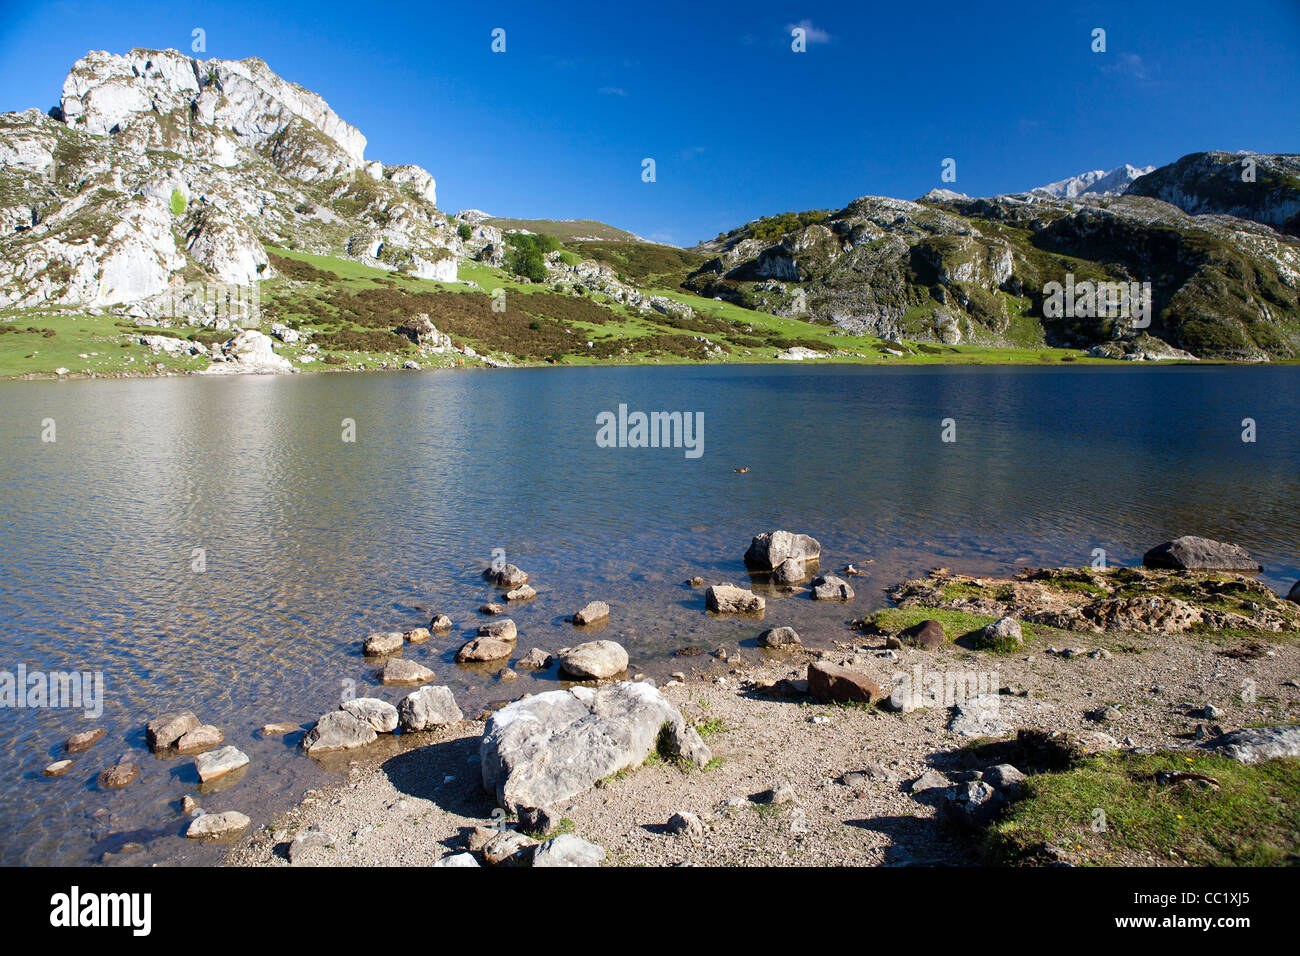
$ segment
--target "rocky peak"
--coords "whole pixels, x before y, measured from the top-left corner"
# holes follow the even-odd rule
[[[1137,179],[1154,171],[1155,166],[1135,167],[1127,163],[1109,171],[1101,170],[1093,170],[1046,185],[1034,188],[1031,192],[1056,198],[1072,199],[1088,195],[1120,195],[1125,193]]]

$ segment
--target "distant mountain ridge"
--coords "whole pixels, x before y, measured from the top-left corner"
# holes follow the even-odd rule
[[[1058,198],[1072,199],[1087,195],[1120,195],[1126,193],[1137,179],[1152,172],[1155,166],[1135,167],[1129,164],[1125,164],[1109,171],[1095,170],[1032,189],[1031,192]]]

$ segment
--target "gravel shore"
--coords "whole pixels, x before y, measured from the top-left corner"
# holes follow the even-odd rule
[[[976,672],[997,677],[1004,714],[1013,726],[1070,732],[1092,749],[1185,747],[1192,740],[1207,703],[1223,710],[1213,721],[1225,728],[1294,721],[1300,714],[1300,648],[1289,639],[1250,648],[1238,642],[1213,643],[1203,635],[1121,634],[1072,635],[1072,647],[1108,650],[1109,656],[1053,654],[1037,639],[1013,654],[981,653],[950,644],[934,652],[910,648],[887,652],[882,637],[855,635],[829,651],[754,651],[663,686],[664,695],[703,733],[717,760],[704,772],[656,762],[617,776],[555,808],[573,833],[606,849],[605,865],[890,865],[974,863],[971,848],[936,823],[936,799],[909,792],[911,782],[930,769],[959,771],[967,739],[950,730],[951,710],[940,706],[901,714],[865,706],[826,705],[771,696],[763,687],[782,678],[803,678],[809,662],[822,657],[867,672],[888,688],[892,677],[920,665],[926,673]],[[493,825],[494,803],[481,788],[478,747],[485,723],[467,719],[441,731],[398,736],[384,751],[342,761],[347,781],[334,788],[309,792],[297,807],[232,847],[227,865],[288,866],[287,847],[294,834],[314,827],[331,835],[329,844],[302,853],[296,862],[322,865],[426,865],[463,848],[473,827]],[[691,811],[703,820],[704,835],[693,838],[668,832],[667,821],[677,811]],[[765,803],[759,796],[785,783],[794,788],[791,802]],[[1119,714],[1101,722],[1086,715],[1110,704]],[[1116,862],[1156,864],[1169,861],[1138,858]]]

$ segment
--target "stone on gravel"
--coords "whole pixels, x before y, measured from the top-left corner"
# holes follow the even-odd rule
[[[727,583],[709,586],[705,591],[707,609],[721,614],[750,613],[763,611],[765,607],[765,599],[749,590]]]
[[[462,663],[491,661],[505,659],[513,653],[515,646],[513,642],[503,640],[491,637],[476,637],[465,644],[458,650],[455,657],[457,661]]]
[[[532,867],[597,867],[606,856],[604,848],[571,834],[562,834],[541,844],[533,854]]]
[[[181,736],[200,725],[200,721],[192,711],[184,710],[150,720],[146,726],[146,742],[149,749],[155,752],[172,747]]]
[[[1246,765],[1252,765],[1267,760],[1283,757],[1300,757],[1300,726],[1287,725],[1259,728],[1248,728],[1221,735],[1196,745],[1201,748],[1219,753]]]
[[[1150,549],[1144,556],[1143,563],[1146,567],[1179,570],[1209,570],[1255,572],[1262,570],[1261,565],[1252,558],[1249,552],[1239,546],[1193,535],[1179,537]]]
[[[220,813],[206,813],[194,819],[189,825],[185,834],[187,838],[201,840],[214,840],[240,833],[252,823],[247,816],[237,811],[225,811]]]
[[[308,856],[312,850],[321,850],[333,845],[336,841],[332,834],[325,831],[314,828],[295,834],[286,852],[291,863],[298,863]]]
[[[534,849],[538,845],[537,841],[517,831],[505,829],[498,832],[481,848],[485,861],[491,865],[524,865],[528,863]]]
[[[398,712],[396,707],[386,701],[376,698],[356,698],[340,704],[340,709],[351,714],[359,720],[369,724],[378,733],[392,733],[398,725]]]
[[[1008,734],[1012,729],[1006,715],[1002,713],[1001,694],[982,694],[962,700],[955,705],[955,714],[949,726],[952,731],[960,736],[977,737],[996,737]]]
[[[850,585],[842,578],[832,575],[822,575],[813,579],[811,597],[815,600],[827,600],[850,601],[854,599],[855,595]]]
[[[106,729],[101,728],[75,733],[69,736],[65,744],[65,748],[68,753],[76,753],[83,752],[89,749],[106,735]]]
[[[228,745],[219,749],[202,753],[195,758],[194,765],[201,781],[207,782],[248,765],[249,757],[234,746]]]
[[[573,615],[573,624],[581,626],[590,625],[609,617],[610,611],[608,604],[602,601],[592,601]]]
[[[928,770],[910,785],[910,793],[919,793],[936,789],[942,789],[949,786],[949,782],[944,775],[934,770]]]
[[[478,868],[481,866],[471,853],[463,852],[459,852],[444,856],[430,865],[436,868],[454,868],[469,867]]]
[[[446,686],[426,686],[409,694],[399,703],[398,710],[401,726],[406,731],[421,731],[460,721],[463,715],[456,703],[451,689]]]
[[[695,814],[688,811],[678,811],[671,816],[667,824],[668,831],[675,834],[681,834],[693,839],[703,836],[704,828],[700,818]]]
[[[973,780],[963,783],[957,784],[944,794],[945,799],[940,807],[940,814],[945,818],[976,827],[984,826],[991,822],[999,807],[1005,802],[1005,798],[989,784],[981,780]]]
[[[377,738],[377,733],[369,723],[361,720],[345,710],[338,710],[323,715],[312,729],[304,736],[301,745],[309,753],[320,753],[336,750],[356,748],[374,742]]]
[[[402,632],[375,632],[366,637],[363,644],[363,653],[367,656],[380,656],[394,653],[402,649],[404,642],[404,638]]]
[[[684,718],[658,690],[644,683],[626,681],[600,688],[577,687],[567,690],[545,692],[508,704],[489,716],[479,748],[484,789],[508,810],[559,805],[616,772],[639,766],[656,746],[663,724],[684,725]]]
[[[578,645],[560,654],[560,670],[570,676],[582,679],[605,679],[623,672],[627,669],[629,659],[626,650],[618,643],[607,640],[599,640]]]
[[[820,702],[850,702],[873,703],[881,699],[882,693],[880,686],[868,675],[825,661],[818,661],[809,664],[807,675],[808,692]]]
[[[760,647],[779,647],[801,645],[801,639],[794,627],[783,626],[766,630],[759,635],[757,642]]]
[[[381,684],[406,684],[423,683],[434,679],[435,675],[433,671],[415,661],[400,659],[393,659],[386,662],[377,674],[377,678]]]
[[[1028,777],[1012,764],[999,764],[984,770],[982,779],[998,791],[1008,793],[1015,793]]]
[[[796,558],[806,563],[819,561],[821,549],[818,541],[810,536],[781,530],[777,530],[753,536],[749,547],[744,556],[744,561],[747,567],[761,571],[773,571],[783,562],[790,558]]]

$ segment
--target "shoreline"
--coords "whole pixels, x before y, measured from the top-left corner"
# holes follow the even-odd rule
[[[1300,645],[1289,631],[1263,649],[1244,638],[1210,633],[1069,632],[1026,625],[1025,645],[1008,654],[978,649],[961,639],[930,650],[899,643],[893,614],[913,608],[915,594],[898,585],[899,604],[870,616],[871,623],[823,650],[741,648],[736,654],[664,683],[659,691],[702,735],[714,758],[704,771],[652,757],[552,807],[559,829],[602,847],[605,865],[962,865],[983,863],[981,836],[947,825],[952,803],[942,795],[981,775],[973,756],[980,738],[958,727],[962,705],[898,711],[875,705],[820,702],[796,691],[810,664],[827,661],[869,675],[884,687],[918,667],[933,673],[992,670],[1006,733],[1028,727],[1094,755],[1137,758],[1170,750],[1188,754],[1212,730],[1300,722]],[[427,865],[480,846],[504,824],[480,781],[479,743],[486,722],[468,715],[452,726],[396,737],[382,754],[348,750],[339,755],[344,781],[306,793],[296,806],[230,844],[223,866],[291,866],[287,853],[296,835],[310,833],[295,850],[293,865]],[[1189,860],[1103,840],[1102,846],[1055,847],[1056,862],[1110,865],[1176,865]],[[692,835],[672,832],[669,821],[678,812],[697,815],[703,831]],[[1022,580],[957,577],[935,579],[946,586]],[[769,793],[788,786],[791,799],[773,802]],[[1246,700],[1239,688],[1249,682],[1259,693]],[[1080,646],[1056,649],[1063,636]]]

